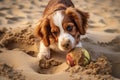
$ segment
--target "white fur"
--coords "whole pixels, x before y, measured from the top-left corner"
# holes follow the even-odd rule
[[[64,17],[61,12],[62,11],[57,11],[54,13],[53,20],[55,25],[60,28],[60,32],[64,32],[63,28],[62,27],[62,22]]]
[[[39,52],[37,56],[39,59],[42,59],[43,57],[50,58],[50,51],[49,47],[46,47],[43,42],[44,41],[40,41]]]
[[[82,43],[80,42],[75,46],[78,47],[82,47]]]
[[[64,51],[63,46],[61,46],[61,45],[64,39],[64,42],[66,40],[70,40],[72,48],[75,47],[75,40],[73,36],[68,33],[65,32],[62,26],[62,22],[64,17],[61,12],[62,11],[58,11],[54,14],[53,19],[54,23],[58,28],[59,26],[60,32],[60,34],[58,38],[58,48],[63,51]]]

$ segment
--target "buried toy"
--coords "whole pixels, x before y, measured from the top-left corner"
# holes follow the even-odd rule
[[[90,59],[90,54],[88,53],[86,49],[78,47],[77,47],[73,49],[66,55],[66,58],[67,64],[71,66],[71,67],[77,65],[84,66],[90,63],[91,57]]]

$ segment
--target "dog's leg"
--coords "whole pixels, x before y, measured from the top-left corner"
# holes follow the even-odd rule
[[[50,51],[49,47],[46,47],[42,41],[40,41],[39,52],[37,56],[39,59],[45,58],[44,57],[49,59],[50,57]]]

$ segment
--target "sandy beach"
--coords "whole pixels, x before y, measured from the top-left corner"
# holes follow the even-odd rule
[[[89,12],[90,16],[88,24],[88,29],[86,35],[80,37],[84,48],[90,53],[92,59],[89,65],[85,66],[78,66],[71,67],[66,64],[66,54],[64,54],[60,52],[51,51],[51,55],[52,59],[51,58],[50,63],[52,64],[45,68],[40,68],[39,60],[36,57],[38,50],[39,45],[37,40],[34,35],[34,29],[37,22],[41,17],[44,9],[47,4],[49,0],[0,0],[0,80],[54,80],[120,80],[120,26],[120,1],[118,0],[72,0],[72,1],[76,7],[77,8],[84,11]]]

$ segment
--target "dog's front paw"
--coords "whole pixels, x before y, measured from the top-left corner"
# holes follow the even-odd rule
[[[50,59],[50,52],[39,52],[37,57],[38,59],[42,59],[45,58]]]

